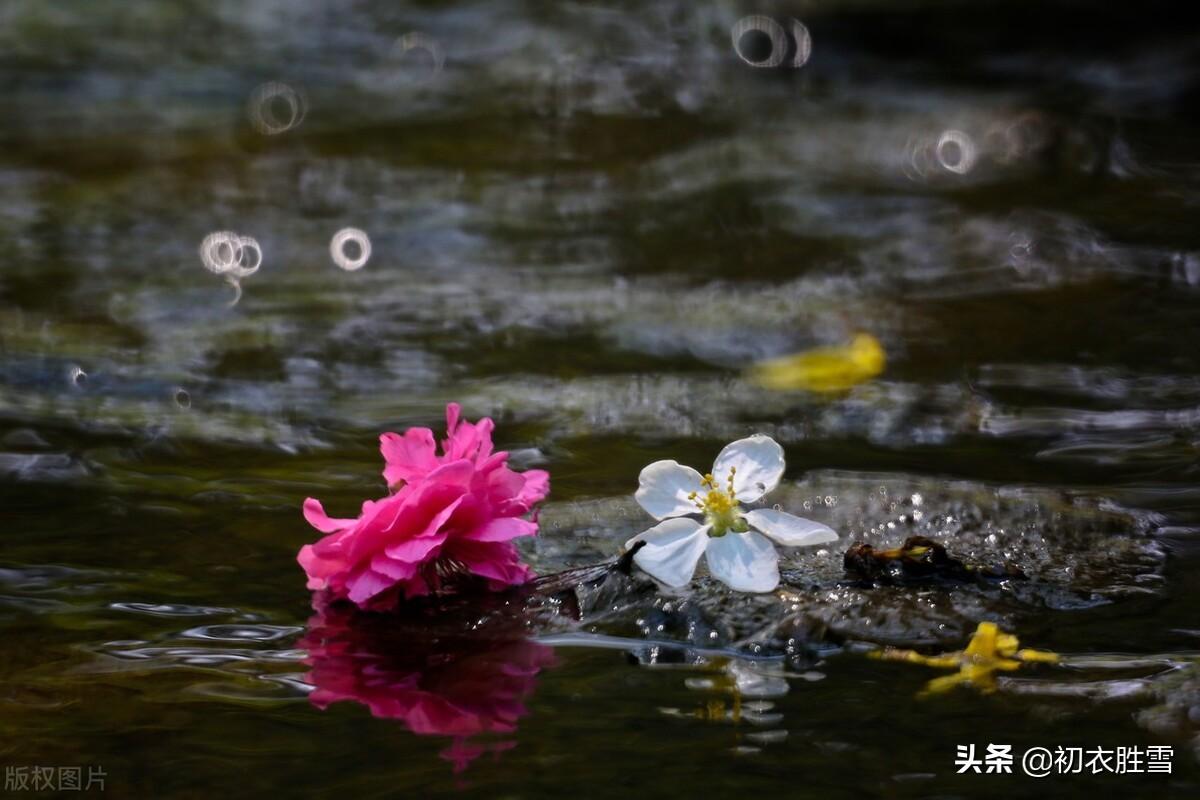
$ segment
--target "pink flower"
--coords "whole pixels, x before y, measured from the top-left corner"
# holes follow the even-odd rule
[[[537,518],[525,518],[549,491],[549,475],[540,469],[519,473],[507,467],[507,452],[492,453],[492,420],[485,418],[474,424],[459,420],[460,406],[451,403],[447,408],[448,436],[439,455],[429,428],[411,428],[402,435],[387,432],[381,436],[381,448],[386,464],[384,475],[394,493],[380,500],[364,502],[358,519],[329,518],[318,499],[307,498],[302,509],[309,524],[327,536],[301,548],[297,559],[308,575],[308,588],[328,591],[333,598],[347,598],[363,608],[378,607],[393,601],[400,591],[408,598],[438,590],[454,579],[474,574],[494,590],[526,582],[534,573],[521,561],[512,539],[537,534]]]
[[[468,740],[479,734],[514,734],[519,719],[528,712],[524,700],[533,691],[539,671],[556,663],[551,648],[521,638],[519,631],[457,633],[432,629],[427,620],[357,612],[352,606],[319,603],[299,646],[308,651],[310,702],[322,709],[335,702],[352,701],[365,705],[376,718],[401,720],[414,734],[452,736],[455,742],[441,754],[460,770],[471,760],[489,749],[496,751],[513,746],[510,742],[492,742],[485,746]]]

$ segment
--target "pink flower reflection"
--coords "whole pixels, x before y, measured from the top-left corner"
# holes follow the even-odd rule
[[[539,671],[555,664],[552,648],[523,639],[518,631],[449,632],[434,629],[429,619],[388,614],[362,613],[346,603],[318,607],[299,646],[308,650],[310,701],[322,710],[338,701],[354,701],[366,706],[374,717],[399,720],[415,734],[455,737],[452,745],[440,754],[460,771],[483,752],[498,752],[515,746],[515,742],[474,743],[469,739],[481,734],[514,733],[520,718],[529,712],[523,702],[533,692]]]

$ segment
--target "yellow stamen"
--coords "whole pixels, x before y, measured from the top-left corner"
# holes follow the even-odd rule
[[[737,469],[732,466],[725,482],[726,488],[722,488],[716,477],[711,474],[705,474],[700,482],[706,491],[702,495],[692,492],[688,497],[705,516],[707,523],[712,527],[711,536],[722,536],[731,529],[736,529],[740,519],[740,508],[735,496],[734,477]]]

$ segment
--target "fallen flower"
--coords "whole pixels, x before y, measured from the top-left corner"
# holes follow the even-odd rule
[[[870,657],[885,660],[905,661],[939,668],[958,669],[959,673],[934,679],[927,683],[922,695],[941,693],[962,685],[973,686],[986,694],[996,690],[995,673],[999,671],[1013,671],[1028,663],[1058,663],[1059,656],[1052,652],[1019,648],[1017,636],[1001,632],[994,622],[980,622],[965,650],[934,656],[926,656],[911,650],[887,648],[869,653]]]
[[[644,509],[662,522],[626,542],[627,550],[639,542],[645,543],[633,556],[634,563],[657,580],[674,588],[689,583],[701,556],[705,555],[710,573],[736,591],[768,592],[779,584],[778,557],[771,540],[786,546],[809,546],[837,540],[837,534],[827,526],[774,509],[742,510],[740,503],[756,502],[779,484],[785,465],[782,447],[771,438],[760,434],[733,442],[720,452],[710,474],[703,475],[672,460],[657,461],[642,469],[635,498]],[[701,514],[703,522],[686,517]]]
[[[517,473],[506,466],[507,452],[492,453],[492,421],[486,418],[475,424],[460,421],[460,408],[454,403],[447,407],[448,436],[439,455],[429,428],[410,428],[403,436],[389,433],[381,435],[381,448],[387,465],[384,474],[394,493],[377,501],[365,501],[357,519],[329,518],[318,499],[307,498],[302,509],[309,524],[326,535],[315,544],[302,546],[297,559],[308,575],[308,588],[327,591],[334,599],[345,598],[364,608],[391,604],[399,593],[411,597],[435,592],[466,577],[476,576],[494,590],[526,582],[533,574],[521,561],[512,539],[537,534],[537,520],[524,518],[549,491],[549,475],[540,469]]]
[[[859,333],[849,345],[817,348],[799,353],[757,363],[748,371],[748,377],[761,387],[772,390],[804,390],[820,393],[835,393],[845,391],[882,373],[887,358],[879,341],[869,334]]]

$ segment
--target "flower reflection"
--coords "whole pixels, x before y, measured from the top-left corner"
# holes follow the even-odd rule
[[[360,612],[348,604],[319,605],[299,646],[308,650],[310,701],[321,710],[338,701],[353,701],[366,706],[374,717],[399,720],[414,734],[454,737],[453,744],[440,754],[460,771],[483,752],[497,753],[515,746],[513,741],[473,741],[472,736],[515,733],[519,719],[529,712],[524,702],[534,689],[539,671],[555,665],[552,648],[523,639],[517,631],[436,631],[426,619]]]
[[[733,658],[719,657],[703,663],[705,675],[687,678],[684,683],[687,688],[707,694],[702,704],[690,710],[661,707],[660,712],[672,717],[699,719],[708,722],[727,723],[739,727],[734,751],[742,754],[757,752],[762,746],[785,740],[789,733],[782,726],[784,715],[777,710],[775,701],[789,693],[788,677],[814,681],[824,677],[819,673],[787,674],[780,665]],[[744,724],[750,726],[749,730],[739,729]]]

